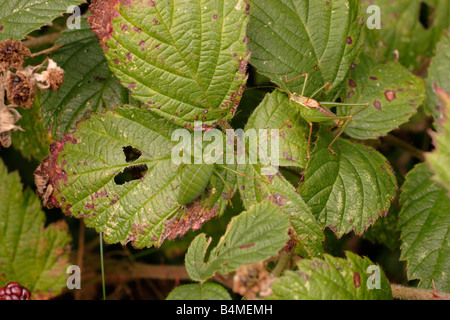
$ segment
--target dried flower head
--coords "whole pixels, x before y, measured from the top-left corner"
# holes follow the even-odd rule
[[[6,81],[6,86],[7,98],[10,103],[16,106],[20,106],[26,109],[29,109],[33,107],[34,98],[36,93],[36,86],[35,81],[31,73],[28,68],[23,71],[18,71],[15,73],[9,72]]]
[[[24,131],[21,127],[14,125],[21,117],[17,110],[11,107],[9,107],[0,102],[0,145],[6,148],[11,145],[11,139],[10,132],[18,130]]]
[[[25,58],[29,57],[31,54],[30,50],[26,47],[19,41],[11,39],[7,40],[0,41],[0,73],[9,70],[18,70],[22,69],[22,66]]]
[[[49,58],[47,69],[40,74],[35,73],[34,78],[38,81],[37,84],[40,90],[49,90],[50,88],[56,91],[59,89],[63,82],[64,78],[64,71],[62,68],[58,67],[56,62]]]

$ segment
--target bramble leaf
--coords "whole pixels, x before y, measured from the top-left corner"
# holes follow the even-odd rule
[[[194,120],[201,120],[206,125],[212,125],[221,119],[230,119],[236,110],[247,79],[246,68],[249,57],[246,47],[247,38],[245,34],[248,16],[246,3],[242,0],[225,1],[221,0],[182,1],[164,0],[156,1],[136,0],[131,2],[103,1],[94,1],[91,6],[92,16],[88,18],[93,30],[99,37],[110,67],[122,84],[131,90],[133,96],[142,102],[154,112],[182,126],[193,127]]]
[[[105,241],[112,243],[131,243],[136,247],[160,246],[165,239],[173,239],[184,234],[190,230],[200,228],[203,223],[214,217],[222,214],[228,202],[229,193],[218,190],[219,197],[213,197],[217,202],[209,201],[212,196],[211,187],[207,187],[202,196],[186,206],[181,206],[176,200],[178,196],[181,177],[187,166],[180,166],[173,161],[172,154],[177,142],[172,141],[172,134],[178,129],[184,129],[144,109],[125,107],[103,114],[95,114],[90,119],[80,123],[75,133],[66,135],[51,147],[51,155],[45,159],[35,173],[36,183],[45,205],[61,207],[64,213],[77,218],[83,218],[86,225],[104,233]],[[233,189],[235,176],[224,175],[228,185]]]
[[[448,275],[450,267],[450,199],[446,194],[446,189],[431,180],[433,172],[422,163],[417,165],[409,172],[401,189],[400,198],[402,208],[399,214],[398,226],[401,231],[401,259],[407,261],[407,274],[409,279],[421,279],[419,286],[433,290],[433,281],[437,291],[450,292],[450,281]]]
[[[95,35],[90,29],[86,20],[82,17],[81,24],[81,29],[65,30],[54,45],[64,45],[51,56],[65,72],[64,82],[57,92],[44,92],[41,102],[42,110],[41,112],[45,127],[50,128],[55,141],[66,133],[75,129],[76,122],[85,118],[91,113],[113,109],[129,102],[127,89],[122,86],[109,69],[101,48]]]
[[[187,252],[185,259],[186,268],[191,279],[198,281],[206,280],[213,276],[215,272],[224,274],[234,270],[243,264],[249,264],[264,260],[277,254],[280,249],[285,245],[289,238],[288,233],[289,224],[287,216],[283,214],[277,206],[268,201],[251,206],[248,211],[243,212],[232,219],[227,228],[226,232],[221,238],[216,247],[212,249],[205,263],[206,251],[210,243],[206,238],[205,234],[198,235],[192,242]]]
[[[305,173],[305,181],[300,185],[299,192],[314,214],[322,225],[330,227],[339,237],[351,231],[361,234],[381,216],[386,215],[397,190],[397,183],[389,162],[378,152],[360,144],[354,143],[344,139],[338,139],[331,148],[337,153],[332,155],[328,148],[333,138],[333,134],[325,130],[321,130],[315,149],[311,156],[311,161]]]
[[[270,94],[267,94],[263,100],[251,115],[246,125],[246,129],[263,130],[267,130],[268,128],[279,129],[279,166],[294,166],[305,167],[306,163],[306,158],[307,141],[309,126],[303,119],[297,109],[292,107],[289,99],[287,95],[279,90],[276,90]],[[287,124],[285,119],[290,119]]]
[[[44,25],[50,25],[53,19],[67,12],[69,6],[73,5],[77,5],[84,2],[83,0],[3,0],[0,4],[0,40],[10,39],[11,38],[19,40],[23,39],[27,34],[34,30],[38,29]]]
[[[225,288],[218,284],[209,282],[201,283],[182,285],[177,287],[167,296],[166,300],[232,300],[229,294]]]
[[[375,5],[380,9],[380,29],[366,30],[370,37],[375,34],[381,42],[376,44],[377,55],[377,59],[381,62],[391,61],[397,59],[403,65],[409,69],[416,69],[421,67],[432,54],[435,44],[439,38],[442,30],[448,27],[448,18],[446,18],[446,12],[448,12],[448,4],[441,0],[434,1],[436,6],[436,13],[430,12],[421,12],[424,1],[418,0],[398,0],[394,1],[386,0],[361,0],[364,12],[368,7]],[[431,3],[432,1],[425,1]]]
[[[354,138],[359,139],[373,139],[386,134],[408,121],[411,116],[416,113],[418,107],[421,106],[425,98],[425,92],[424,83],[422,79],[412,74],[404,67],[397,62],[391,61],[384,64],[379,64],[372,58],[366,55],[362,55],[361,60],[354,68],[347,83],[345,101],[347,103],[369,103],[369,107],[354,116],[353,122],[346,128],[345,133]],[[338,114],[344,115],[352,114],[362,107],[354,107],[353,110],[348,107],[339,107]]]
[[[309,78],[305,94],[309,96],[328,81],[332,86],[328,92],[328,96],[332,97],[337,94],[350,71],[351,65],[358,55],[363,44],[363,16],[360,9],[359,1],[352,0],[312,1],[268,0],[264,1],[251,1],[251,17],[248,30],[249,40],[249,46],[252,52],[251,62],[259,72],[267,76],[281,88],[288,88],[290,92],[302,93],[304,77],[287,83],[284,77],[291,79],[304,73],[309,73]]]
[[[296,191],[294,187],[279,173],[273,176],[267,176],[262,173],[261,164],[251,164],[247,163],[238,165],[238,170],[247,176],[238,176],[238,188],[245,208],[249,208],[254,204],[261,202],[268,199],[275,204],[289,217],[294,233],[292,237],[298,244],[298,248],[304,254],[309,257],[315,257],[320,256],[323,252],[322,244],[324,237],[321,227],[302,198]]]
[[[59,294],[66,285],[66,269],[69,265],[69,247],[71,240],[66,223],[62,220],[45,227],[45,215],[41,208],[39,198],[29,189],[22,191],[19,174],[15,173],[8,173],[6,166],[0,161],[0,287],[4,286],[9,282],[17,282],[28,288],[31,292],[33,299],[48,299]]]
[[[428,74],[426,83],[427,93],[427,98],[425,104],[425,109],[428,113],[433,115],[436,119],[442,117],[442,113],[445,109],[445,105],[435,89],[437,87],[446,92],[450,92],[450,80],[448,75],[448,71],[450,68],[450,31],[447,31],[438,43],[436,50],[436,55],[431,60],[428,70]]]
[[[443,111],[443,119],[437,121],[439,128],[439,132],[432,132],[432,135],[435,148],[432,152],[426,154],[426,159],[430,167],[435,173],[431,179],[441,184],[448,190],[448,194],[450,195],[450,152],[449,148],[450,144],[450,94],[447,92],[436,86],[435,90],[441,100],[444,108]]]
[[[375,287],[375,280],[370,278],[374,271],[368,268],[376,265],[366,257],[363,258],[350,252],[346,252],[347,259],[333,257],[327,254],[322,259],[302,260],[297,264],[298,270],[294,271],[287,271],[284,276],[276,279],[272,285],[273,299],[292,300],[392,300],[392,295],[391,288],[388,280],[380,268],[379,288],[376,287],[369,288],[368,282]]]

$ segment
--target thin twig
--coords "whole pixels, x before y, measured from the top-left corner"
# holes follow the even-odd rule
[[[83,267],[84,254],[85,240],[85,227],[83,219],[80,219],[79,232],[79,237],[77,255],[77,264],[78,266],[82,271]],[[81,290],[76,290],[74,294],[74,296],[75,300],[80,300],[81,296]]]
[[[420,160],[420,161],[424,161],[425,159],[423,153],[423,151],[409,144],[395,136],[390,134],[388,134],[382,138],[384,141],[392,145],[400,148],[408,152],[413,156]]]
[[[444,293],[431,290],[425,290],[416,288],[408,287],[396,284],[391,284],[392,294],[394,299],[409,300],[450,300],[450,293]]]
[[[43,45],[47,44],[52,43],[57,40],[60,36],[60,34],[58,31],[57,33],[53,33],[49,34],[39,37],[23,41],[23,45],[29,48]]]
[[[62,44],[48,48],[36,53],[31,54],[30,58],[31,57],[34,57],[40,55],[49,53],[53,51],[55,51],[63,46],[65,44]]]
[[[293,253],[293,251],[292,251],[289,253],[287,253],[284,249],[281,253],[280,257],[275,267],[272,272],[273,277],[277,277],[281,275],[284,270],[288,267],[292,257]]]

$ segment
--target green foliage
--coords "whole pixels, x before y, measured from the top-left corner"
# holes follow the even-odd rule
[[[245,73],[248,57],[245,32],[248,19],[245,2],[241,0],[228,1],[220,0],[202,0],[194,5],[192,1],[183,2],[164,0],[155,2],[155,6],[149,5],[147,0],[136,0],[129,5],[121,3],[114,7],[98,6],[90,20],[105,49],[105,53],[111,69],[120,80],[122,84],[130,89],[134,97],[142,102],[153,111],[180,125],[193,125],[194,120],[202,120],[205,125],[211,125],[221,119],[231,118],[239,102],[247,77]],[[110,11],[111,21],[104,21],[103,11]],[[111,24],[112,30],[105,30]]]
[[[379,153],[364,146],[344,139],[339,139],[332,147],[339,156],[331,154],[327,148],[333,136],[327,132],[323,132],[317,141],[315,149],[311,156],[311,162],[305,173],[305,182],[300,185],[300,193],[314,214],[322,225],[330,227],[339,237],[351,231],[361,234],[381,216],[386,214],[397,190],[397,184],[394,174],[391,170],[389,162]]]
[[[86,118],[90,113],[100,112],[118,107],[129,102],[128,91],[118,81],[108,67],[97,38],[84,18],[81,19],[81,29],[65,30],[54,45],[64,45],[51,56],[65,72],[64,83],[57,92],[46,92],[41,102],[42,109],[41,113],[46,128],[50,129],[54,138],[59,138],[64,134],[75,129],[75,123]]]
[[[392,299],[391,289],[388,280],[381,269],[380,272],[380,287],[370,289],[366,283],[374,281],[368,277],[374,272],[367,268],[375,264],[367,258],[360,257],[350,252],[346,252],[347,259],[337,258],[327,254],[321,259],[303,260],[297,263],[298,270],[294,271],[287,271],[285,275],[275,280],[272,287],[274,299],[293,300],[385,300]]]
[[[441,184],[448,190],[450,196],[450,152],[448,147],[450,143],[450,94],[436,86],[435,89],[438,93],[444,107],[443,114],[444,119],[439,121],[438,120],[439,127],[439,131],[433,133],[434,143],[436,149],[432,152],[427,154],[427,160],[431,169],[436,173],[432,178],[435,181]]]
[[[0,5],[0,40],[8,39],[11,38],[20,40],[24,38],[28,33],[41,27],[44,25],[49,25],[53,19],[61,15],[66,12],[69,6],[73,5],[77,5],[84,2],[83,0],[4,0]]]
[[[184,285],[177,287],[167,296],[166,300],[231,300],[229,293],[221,286],[217,284],[209,282],[204,283],[190,284]]]
[[[288,219],[277,206],[268,201],[250,207],[249,210],[232,219],[225,234],[220,240],[216,247],[211,250],[207,261],[205,261],[206,254],[210,241],[207,240],[205,234],[198,235],[192,242],[187,252],[185,260],[185,265],[191,279],[199,281],[206,280],[213,276],[216,271],[223,274],[237,269],[240,265],[254,263],[275,255],[285,244],[289,238],[287,232],[289,226]]]
[[[447,195],[446,189],[431,180],[432,172],[423,162],[409,172],[401,189],[400,200],[402,208],[399,214],[398,226],[401,231],[402,249],[401,259],[407,261],[408,279],[421,279],[420,286],[432,289],[434,284],[438,291],[450,292],[450,281],[448,275],[450,256],[450,240],[449,236],[450,224],[450,199]]]
[[[12,281],[25,285],[31,292],[34,299],[47,299],[58,295],[66,285],[66,269],[69,264],[69,253],[71,238],[68,232],[66,224],[63,220],[45,227],[45,215],[41,208],[39,199],[30,188],[22,191],[19,174],[8,172],[6,167],[0,159],[0,288]]]
[[[249,275],[234,288],[241,294],[248,289],[274,293],[272,299],[392,299],[389,282],[418,279],[420,287],[449,292],[449,216],[450,164],[448,56],[449,39],[448,2],[443,0],[363,0],[292,0],[136,0],[132,1],[92,0],[87,18],[81,19],[81,29],[64,30],[54,44],[63,46],[49,54],[66,73],[60,91],[38,92],[32,110],[21,110],[5,99],[1,100],[0,139],[8,139],[12,121],[26,130],[13,132],[13,144],[25,157],[43,161],[35,172],[37,191],[46,207],[57,209],[102,233],[107,243],[131,244],[136,249],[154,246],[188,235],[168,249],[184,261],[188,276],[197,283],[177,286],[166,299],[232,299],[226,288],[207,280],[236,271],[235,281]],[[44,227],[44,215],[31,190],[22,191],[17,173],[10,174],[0,161],[0,286],[12,280],[27,284],[38,298],[61,292],[70,239],[62,222]],[[7,1],[0,3],[0,40],[10,36],[20,39],[63,13],[73,1]],[[225,164],[200,163],[186,164],[175,161],[174,155],[192,157],[192,150],[203,150],[202,160],[211,160],[207,145],[196,143],[213,139],[224,147],[219,154],[231,145],[234,153],[224,155]],[[347,252],[346,258],[333,257],[368,243],[365,238],[384,251],[376,259],[386,272],[380,271],[380,289],[370,289],[372,260]],[[245,133],[258,135],[260,145],[225,138],[225,133],[239,122]],[[382,30],[369,30],[364,19],[368,5],[380,6]],[[267,143],[270,151],[277,136],[279,143],[277,164],[267,164],[262,143]],[[246,86],[276,84],[276,90],[248,91],[240,102]],[[399,246],[408,270],[390,274],[402,266],[395,255]],[[432,153],[425,133],[434,125]],[[1,73],[0,90],[11,90]],[[30,72],[31,77],[44,78],[43,70]],[[420,116],[425,112],[433,116],[434,124]],[[251,286],[253,276],[266,287]],[[235,149],[243,145],[245,161]],[[0,63],[7,64],[4,51],[0,52]],[[8,159],[7,166],[15,169],[14,159]],[[427,161],[414,167],[423,154]],[[403,180],[407,175],[398,198],[397,191]],[[7,159],[10,154],[2,150],[1,157]],[[258,269],[247,266],[258,262]],[[383,139],[388,134],[398,139]]]
[[[202,198],[188,206],[182,206],[177,202],[181,178],[188,167],[178,167],[172,160],[171,155],[176,143],[170,139],[173,132],[180,128],[169,121],[151,113],[147,110],[124,106],[114,112],[93,115],[91,119],[81,123],[74,135],[66,138],[59,153],[53,153],[50,159],[57,159],[58,165],[50,170],[63,170],[68,174],[65,178],[54,181],[56,190],[54,196],[64,212],[78,218],[83,217],[86,225],[104,233],[106,241],[110,243],[131,243],[137,247],[160,246],[166,238],[173,239],[184,234],[192,228],[197,229],[206,221],[223,212],[228,201],[228,194],[219,197],[216,203],[209,203],[209,190],[205,190]],[[127,150],[129,146],[140,151],[140,156],[136,160],[127,159]],[[233,181],[227,175],[228,185],[234,186]]]
[[[442,113],[446,107],[436,91],[436,87],[440,88],[446,92],[450,92],[450,80],[448,76],[448,71],[450,67],[450,31],[447,31],[437,45],[436,54],[432,59],[429,67],[426,85],[427,85],[427,97],[425,105],[425,110],[436,118],[442,117]]]
[[[345,101],[349,103],[364,103],[368,102],[370,106],[356,115],[353,122],[349,125],[345,132],[351,137],[359,139],[372,139],[386,134],[408,121],[411,116],[416,113],[417,108],[424,103],[425,91],[423,80],[409,72],[406,68],[394,61],[390,61],[385,64],[379,64],[372,58],[366,55],[361,55],[361,60],[353,70],[350,78],[347,83]],[[350,107],[339,108],[338,114],[346,115],[352,113]]]
[[[251,1],[251,17],[248,29],[249,40],[249,46],[252,51],[251,63],[256,67],[259,72],[267,76],[282,89],[286,87],[292,92],[300,93],[304,82],[303,78],[287,83],[284,76],[291,79],[306,72],[310,75],[305,95],[309,96],[327,81],[332,85],[327,97],[332,97],[337,94],[349,74],[351,65],[358,55],[363,43],[363,19],[358,0],[313,1],[266,0],[268,1]]]

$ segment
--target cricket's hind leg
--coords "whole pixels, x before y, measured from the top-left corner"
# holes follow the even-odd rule
[[[363,111],[369,107],[369,103],[359,104],[352,104],[342,103],[332,102],[326,103],[328,102],[323,102],[322,105],[339,107],[340,106],[348,106],[352,107],[357,106],[363,106],[363,108],[362,108],[356,112],[348,116],[344,116],[340,117],[338,116],[335,118],[341,120],[345,120],[343,123],[339,123],[335,126],[339,126],[339,130],[337,131],[336,135],[330,144],[329,143],[328,149],[332,154],[336,154],[336,152],[330,148],[332,147],[332,146],[342,134],[350,124],[353,120],[354,116]]]

